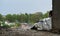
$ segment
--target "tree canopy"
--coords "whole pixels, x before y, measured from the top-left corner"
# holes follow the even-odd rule
[[[31,14],[26,14],[28,13],[22,14],[15,14],[11,15],[13,14],[8,14],[4,17],[3,17],[1,13],[0,15],[0,20],[1,22],[4,18],[5,20],[6,21],[7,20],[11,22],[16,22],[17,21],[21,23],[29,23],[33,22],[33,23],[37,22],[41,19],[46,18],[49,16],[49,10],[47,13],[43,14],[42,12],[38,12]]]

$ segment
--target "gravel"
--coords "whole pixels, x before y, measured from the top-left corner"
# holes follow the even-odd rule
[[[6,31],[4,28],[4,30],[0,30],[0,36],[60,36],[60,34],[56,34],[49,32],[45,31],[41,31],[31,30],[21,30],[23,29],[19,30],[15,30],[17,29],[11,30]]]

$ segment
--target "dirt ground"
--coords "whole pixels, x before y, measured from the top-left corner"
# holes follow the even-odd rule
[[[5,30],[1,30],[0,32],[0,36],[60,36],[60,34],[56,34],[49,32],[45,31],[41,31],[31,30],[26,30],[18,29],[20,30],[13,29],[15,30],[8,30],[10,31]]]

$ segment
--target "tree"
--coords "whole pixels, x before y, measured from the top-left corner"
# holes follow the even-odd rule
[[[0,21],[4,20],[3,19],[3,17],[0,13]]]
[[[39,15],[39,19],[43,19],[43,13],[41,12],[37,12],[35,13],[38,17]]]
[[[15,14],[14,14],[12,16],[14,23],[17,19],[17,15]]]
[[[15,21],[14,20],[12,15],[11,14],[7,14],[6,16],[6,20],[10,21],[11,22]]]
[[[16,19],[19,23],[20,21],[20,15],[18,13],[16,16]]]
[[[48,12],[43,15],[45,19],[46,18],[49,17],[49,12]]]
[[[31,23],[35,23],[38,22],[41,18],[42,20],[43,15],[42,12],[38,12],[33,14],[28,14],[28,19],[30,23],[33,22]]]
[[[20,22],[23,22],[21,23],[26,22],[26,15],[22,14],[20,16]]]
[[[28,23],[29,21],[29,14],[25,13],[25,22]]]

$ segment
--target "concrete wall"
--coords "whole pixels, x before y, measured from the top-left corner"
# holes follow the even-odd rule
[[[52,10],[53,8],[52,13],[52,23],[54,28],[56,29],[60,29],[60,0],[52,0]]]

